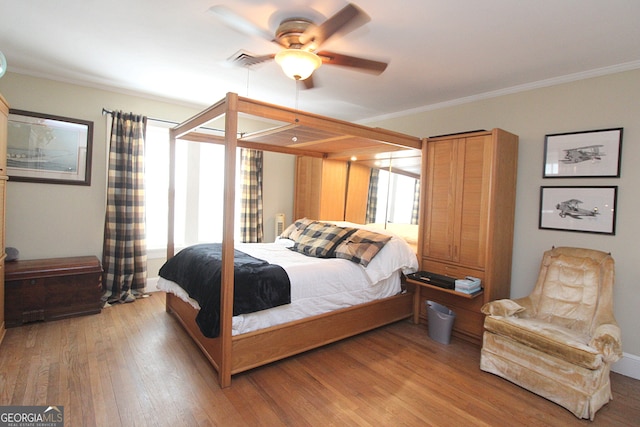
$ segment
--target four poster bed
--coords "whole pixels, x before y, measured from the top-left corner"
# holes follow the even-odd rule
[[[169,229],[167,252],[168,263],[182,254],[175,254],[174,235],[175,143],[177,139],[225,145],[225,182],[222,244],[199,249],[219,253],[220,298],[214,301],[218,321],[214,333],[203,329],[202,315],[196,321],[200,308],[170,280],[166,282],[166,310],[175,316],[218,372],[220,387],[230,386],[232,375],[412,316],[414,305],[412,289],[400,291],[401,273],[417,269],[417,261],[413,252],[406,259],[402,240],[391,233],[383,233],[385,243],[374,245],[379,253],[365,263],[346,259],[338,259],[338,240],[345,244],[345,236],[374,236],[367,227],[348,223],[326,223],[304,219],[288,227],[289,235],[273,244],[234,244],[234,208],[237,147],[347,161],[353,156],[373,158],[377,154],[410,149],[421,150],[421,139],[381,129],[372,128],[260,102],[229,93],[224,99],[172,129],[170,133],[170,159]],[[338,306],[302,317],[285,317],[274,325],[255,323],[253,327],[243,329],[238,327],[239,323],[253,323],[234,315],[234,287],[239,276],[233,272],[239,261],[238,249],[247,254],[250,267],[263,260],[283,265],[290,277],[291,301],[276,296],[273,307],[263,311],[279,313],[289,306],[296,307],[299,290],[297,283],[302,276],[314,276],[313,288],[324,279],[307,272],[316,271],[344,278],[340,286],[348,286],[353,282],[370,293],[372,297],[345,304],[339,301]],[[306,256],[308,247],[298,251],[301,233],[314,227],[321,228],[325,238],[330,228],[330,237],[343,233],[332,247],[331,260],[323,256],[314,258]],[[224,135],[213,135],[201,129],[213,123],[224,128]],[[240,133],[245,123],[258,131]],[[323,304],[311,302],[311,308]],[[328,279],[336,287],[334,279]]]

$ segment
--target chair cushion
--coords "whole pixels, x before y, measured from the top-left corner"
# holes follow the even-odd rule
[[[501,335],[571,363],[590,369],[598,369],[603,363],[602,355],[595,349],[589,346],[589,337],[566,328],[533,318],[486,316],[485,321],[485,329],[496,334]]]
[[[568,328],[579,333],[588,333],[597,307],[600,290],[599,288],[601,275],[599,264],[591,258],[560,255],[551,258],[542,288],[541,296],[537,309],[537,313],[535,317],[541,320]]]

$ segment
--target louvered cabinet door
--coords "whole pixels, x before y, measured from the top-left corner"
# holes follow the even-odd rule
[[[480,269],[484,268],[487,239],[492,150],[491,135],[484,135],[458,140],[457,152],[457,175],[458,179],[456,189],[456,221],[453,246],[454,250],[454,262],[467,267]]]
[[[304,217],[316,220],[333,220],[340,221],[344,220],[345,210],[345,198],[347,175],[347,162],[341,161],[299,156],[296,162],[296,174],[294,208],[294,221]]]
[[[428,144],[427,148],[426,179],[426,192],[424,218],[425,230],[423,242],[423,256],[439,260],[452,261],[454,257],[454,236],[456,217],[455,201],[457,181],[456,170],[456,156],[457,140],[446,140]]]

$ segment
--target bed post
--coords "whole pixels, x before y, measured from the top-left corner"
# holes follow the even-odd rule
[[[231,386],[232,348],[232,326],[234,283],[234,217],[235,195],[236,157],[238,120],[238,95],[229,92],[226,97],[225,132],[225,167],[224,190],[223,234],[222,245],[222,266],[220,333],[222,355],[218,375],[221,388]]]
[[[176,161],[175,157],[176,151],[176,139],[173,131],[170,129],[169,150],[169,168],[168,173],[169,177],[168,196],[168,224],[167,247],[167,259],[171,258],[175,253],[175,238],[174,234],[175,224],[175,187],[176,165]]]
[[[168,196],[168,219],[166,257],[167,260],[175,255],[175,238],[174,234],[175,226],[175,187],[176,165],[176,161],[175,157],[176,151],[176,138],[174,130],[170,128],[169,135],[169,168],[168,173],[169,177]]]

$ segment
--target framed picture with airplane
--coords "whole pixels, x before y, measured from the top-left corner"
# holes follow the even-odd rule
[[[607,129],[565,133],[551,134],[545,135],[544,162],[543,178],[570,178],[593,177],[620,177],[620,164],[623,128],[611,128]]]
[[[539,229],[547,229],[615,235],[617,192],[617,186],[586,186],[552,187],[543,186],[540,190],[540,206]]]

